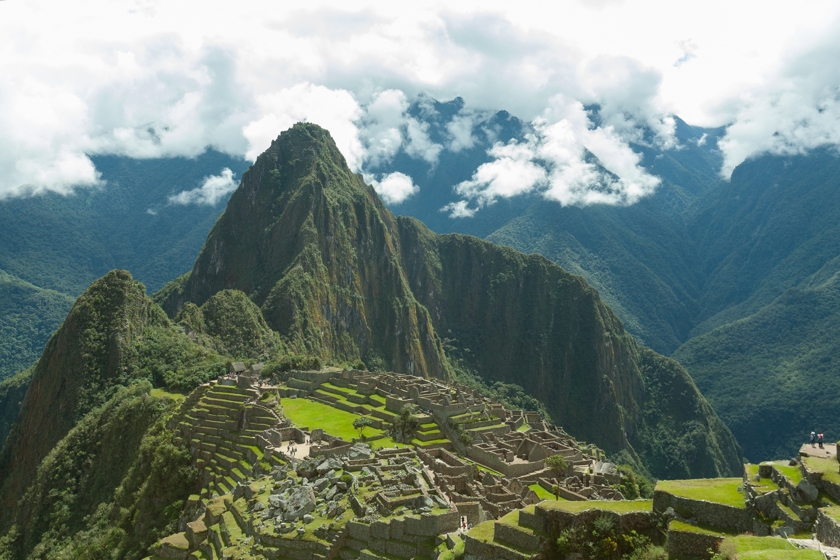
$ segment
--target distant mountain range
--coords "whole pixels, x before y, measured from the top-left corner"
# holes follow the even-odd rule
[[[835,315],[833,269],[840,252],[837,187],[839,158],[833,150],[818,150],[804,156],[765,156],[743,163],[726,182],[717,175],[722,160],[716,144],[724,130],[695,128],[677,119],[679,150],[633,145],[643,156],[642,166],[663,180],[655,194],[630,207],[564,207],[535,195],[500,200],[469,218],[452,219],[440,208],[458,199],[451,187],[469,178],[479,165],[491,159],[486,153],[492,142],[523,138],[530,126],[504,111],[485,115],[475,122],[493,134],[474,133],[474,144],[455,152],[443,149],[434,165],[401,151],[390,161],[368,171],[377,175],[397,171],[408,174],[420,188],[414,196],[390,208],[397,214],[417,217],[437,233],[464,232],[528,253],[539,253],[588,281],[640,342],[683,363],[742,444],[747,457],[787,456],[811,429],[840,433],[834,379],[840,378],[831,327]],[[0,340],[0,374],[8,375],[34,361],[73,300],[93,279],[114,267],[126,267],[152,291],[188,270],[222,207],[166,205],[167,197],[229,167],[238,179],[248,163],[209,151],[200,158],[138,161],[113,156],[94,160],[109,185],[67,197],[55,195],[1,201],[0,211],[0,289],[15,296],[0,299],[0,330],[11,335]],[[409,113],[426,124],[430,140],[444,145],[448,124],[465,108],[462,99],[442,103],[425,101],[410,108]]]

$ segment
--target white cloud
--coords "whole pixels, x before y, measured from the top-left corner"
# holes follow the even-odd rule
[[[770,79],[771,87],[753,88],[743,95],[733,123],[727,128],[726,135],[717,143],[724,154],[724,164],[720,174],[728,178],[736,166],[745,160],[766,153],[784,155],[800,154],[821,146],[840,147],[840,68],[836,63],[840,54],[840,38],[835,34],[789,55],[785,63]]]
[[[465,110],[461,110],[446,126],[447,132],[449,133],[450,139],[446,147],[449,150],[456,153],[464,149],[469,149],[475,146],[476,139],[473,134],[473,130],[477,124],[478,116],[475,111]]]
[[[410,117],[406,119],[406,125],[407,143],[404,149],[409,156],[422,159],[431,164],[435,164],[441,151],[443,150],[443,146],[433,142],[428,135],[429,124]]]
[[[365,114],[362,118],[360,124],[361,129],[360,134],[366,150],[366,162],[374,167],[389,162],[396,154],[404,142],[402,130],[405,124],[406,117],[405,113],[409,106],[406,95],[401,91],[393,89],[375,93],[372,98],[372,102],[364,108]]]
[[[492,204],[500,198],[508,198],[538,191],[547,199],[554,200],[562,204],[583,206],[595,204],[627,205],[653,193],[660,180],[646,172],[640,165],[641,159],[615,131],[612,126],[593,127],[581,104],[559,97],[554,99],[552,108],[534,123],[534,132],[522,143],[514,141],[506,145],[497,144],[487,153],[496,159],[480,166],[469,180],[456,185],[455,192],[464,198],[441,209],[450,212],[450,217],[471,217],[482,207]],[[586,151],[597,157],[600,166],[586,160]],[[475,203],[475,208],[469,208],[469,202]]]
[[[384,176],[380,182],[370,177],[365,178],[373,187],[386,204],[398,204],[420,191],[419,187],[414,184],[411,177],[399,172],[394,172]]]
[[[182,191],[168,198],[169,204],[182,205],[187,205],[191,204],[202,205],[215,205],[226,196],[235,190],[238,185],[234,178],[233,172],[228,168],[224,168],[219,175],[213,175],[204,178],[202,184],[198,187],[194,189],[186,191]],[[157,213],[149,210],[149,214],[153,215]]]
[[[733,123],[721,146],[726,159],[725,175],[743,159],[763,152],[796,153],[822,144],[838,145],[836,98],[840,3],[816,0],[780,10],[757,0],[692,2],[520,2],[513,11],[507,4],[474,0],[445,4],[421,0],[410,7],[382,0],[314,0],[304,6],[247,0],[231,11],[193,2],[79,0],[72,3],[31,0],[0,4],[0,198],[101,184],[88,154],[121,154],[144,158],[198,154],[208,146],[252,158],[285,128],[302,119],[328,127],[351,166],[357,169],[387,161],[399,150],[434,165],[443,150],[468,149],[481,125],[464,113],[449,124],[445,146],[432,141],[422,122],[406,116],[405,105],[423,91],[436,99],[466,98],[474,111],[505,109],[529,122],[543,114],[558,94],[586,105],[599,103],[602,132],[589,135],[573,127],[577,148],[593,146],[625,174],[602,188],[628,202],[649,189],[644,176],[629,177],[633,157],[619,146],[643,139],[641,127],[651,128],[655,145],[674,147],[672,113],[705,127]],[[562,185],[588,184],[588,166],[568,163]],[[577,189],[570,186],[555,191],[575,199]],[[586,199],[599,198],[590,188]]]
[[[469,208],[468,201],[462,200],[450,203],[441,208],[441,212],[449,212],[449,216],[452,218],[472,218],[478,210],[477,208]]]
[[[245,126],[243,132],[248,141],[247,159],[253,160],[269,147],[270,143],[282,132],[298,122],[305,121],[316,123],[329,130],[339,149],[345,157],[351,168],[357,169],[363,154],[363,150],[358,129],[355,123],[362,115],[362,110],[352,94],[345,90],[332,90],[323,86],[318,86],[308,83],[303,83],[275,92],[259,96],[257,102],[263,116]]]

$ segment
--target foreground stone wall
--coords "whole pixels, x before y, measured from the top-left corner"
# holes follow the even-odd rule
[[[832,513],[836,516],[840,514],[840,507],[834,507],[819,511],[815,527],[818,540],[824,544],[833,547],[840,547],[840,524],[829,514]]]
[[[701,524],[727,531],[743,533],[754,531],[754,522],[752,514],[749,510],[702,500],[690,499],[676,496],[660,490],[654,491],[653,507],[654,511],[661,514],[670,507],[681,516]]]
[[[717,551],[724,537],[719,536],[693,532],[668,530],[667,547],[669,560],[692,560],[698,558],[709,558],[713,555],[709,551]]]

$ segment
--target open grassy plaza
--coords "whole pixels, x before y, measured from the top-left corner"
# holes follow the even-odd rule
[[[361,416],[304,398],[287,398],[282,400],[283,412],[298,427],[312,429],[321,428],[328,434],[339,437],[347,441],[351,441],[359,436],[359,432],[353,426],[353,421]],[[387,436],[368,442],[372,448],[391,447],[399,444]],[[385,432],[371,428],[367,428],[364,433],[367,438],[381,435]]]

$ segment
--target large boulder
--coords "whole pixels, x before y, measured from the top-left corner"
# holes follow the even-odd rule
[[[318,474],[322,476],[332,470],[337,470],[343,468],[343,463],[338,459],[334,457],[330,457],[321,463],[317,465],[316,470]]]
[[[362,443],[357,443],[350,447],[348,454],[349,459],[352,460],[368,459],[372,453],[371,448],[368,444]]]
[[[312,486],[300,486],[290,491],[289,497],[286,506],[286,512],[283,517],[284,521],[296,521],[304,515],[312,513],[316,505],[316,498]]]
[[[819,493],[818,489],[806,479],[802,479],[796,486],[796,493],[801,501],[810,503],[817,500]]]

